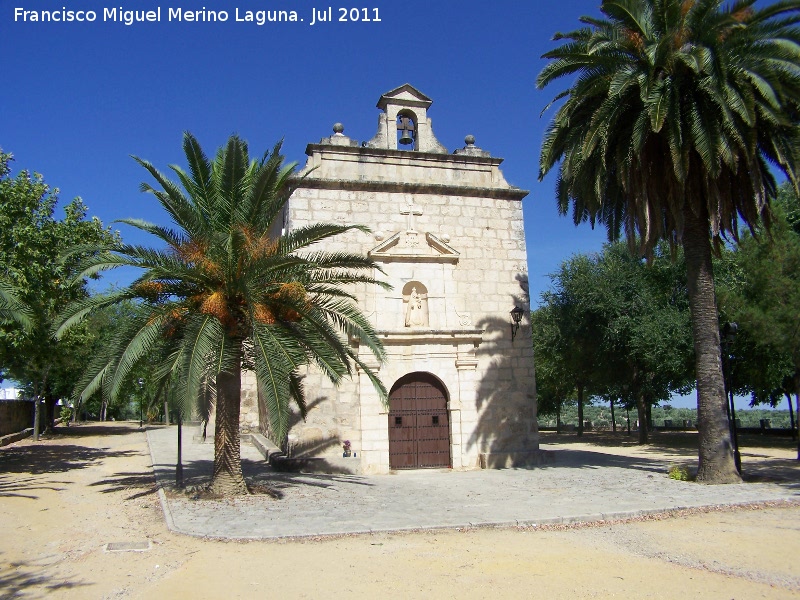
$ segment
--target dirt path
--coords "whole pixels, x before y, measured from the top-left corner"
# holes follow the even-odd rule
[[[800,575],[791,563],[800,552],[800,507],[682,515],[683,517],[577,529],[540,531],[486,530],[360,536],[320,540],[245,543],[208,541],[171,534],[165,527],[153,485],[149,456],[143,434],[133,425],[104,426],[97,424],[70,429],[68,434],[33,445],[27,440],[0,450],[0,598],[159,598],[163,597],[240,598],[268,595],[290,598],[315,598],[325,596],[408,598],[483,598],[487,597],[586,598],[797,598],[800,594]],[[148,551],[105,552],[108,542],[150,542]]]

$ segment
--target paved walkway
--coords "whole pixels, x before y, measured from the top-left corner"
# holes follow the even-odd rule
[[[710,486],[672,480],[666,476],[669,460],[662,457],[634,457],[543,446],[557,453],[553,464],[534,468],[459,472],[451,471],[404,471],[394,475],[370,476],[290,474],[273,472],[253,446],[242,444],[243,467],[248,481],[270,487],[276,496],[258,495],[221,501],[195,500],[160,490],[166,521],[172,530],[190,535],[237,539],[259,539],[427,529],[490,526],[526,526],[626,518],[676,509],[787,500],[800,501],[800,478],[779,482]],[[161,488],[173,487],[177,444],[175,427],[148,430],[147,435],[157,479]],[[213,444],[192,441],[193,428],[185,427],[183,453],[187,486],[210,477],[213,458]]]

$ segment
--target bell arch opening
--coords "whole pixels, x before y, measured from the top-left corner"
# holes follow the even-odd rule
[[[412,110],[404,109],[399,112],[396,119],[397,133],[397,148],[400,150],[418,150],[418,138],[417,134],[418,126],[418,122],[416,114]]]

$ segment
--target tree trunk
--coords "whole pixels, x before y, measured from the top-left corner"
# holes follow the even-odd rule
[[[796,426],[798,433],[797,458],[800,462],[800,369],[796,369],[794,376],[796,411],[795,409]]]
[[[562,402],[558,400],[557,405],[557,418],[556,433],[559,434],[561,433],[561,412]]]
[[[797,440],[798,429],[796,427],[794,416],[794,412],[792,402],[792,398],[790,393],[785,393],[786,398],[789,412],[790,422],[790,427],[792,434],[792,439]]]
[[[57,400],[52,393],[48,393],[45,397],[45,433],[53,433],[55,425],[55,408]]]
[[[800,390],[798,390],[795,395],[796,403],[795,418],[796,416],[796,427],[799,434],[800,432]],[[797,456],[797,460],[800,460],[800,435],[798,435]]]
[[[639,424],[638,431],[638,444],[648,444],[648,436],[647,413],[643,394],[637,393],[636,399]]]
[[[40,398],[37,392],[34,396],[34,413],[33,436],[33,442],[39,442],[40,426]]]
[[[612,424],[612,428],[613,434],[617,432],[615,419],[614,408],[614,397],[610,398],[610,407]]]
[[[164,421],[165,425],[170,425],[169,408],[167,396],[165,393],[164,406]]]
[[[741,478],[736,470],[729,425],[726,418],[726,400],[723,381],[717,305],[715,295],[708,213],[702,200],[700,209],[702,214],[696,216],[687,200],[683,210],[684,220],[683,245],[687,269],[687,282],[696,365],[698,408],[699,454],[697,481],[714,484],[741,482]]]
[[[578,403],[578,419],[577,436],[581,437],[583,435],[584,427],[583,398],[584,390],[583,385],[578,385],[577,389]]]
[[[242,475],[239,426],[241,386],[241,370],[237,368],[235,373],[220,373],[217,377],[217,394],[216,409],[214,470],[210,487],[210,492],[223,496],[243,495],[249,493]]]
[[[39,394],[40,388],[38,384],[34,383],[33,390],[34,412],[34,418],[32,436],[33,442],[39,442],[40,426],[40,421],[41,417],[40,412],[40,399]]]

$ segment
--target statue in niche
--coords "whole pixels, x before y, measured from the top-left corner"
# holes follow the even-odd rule
[[[424,308],[425,308],[425,300],[422,295],[419,294],[416,287],[413,287],[410,294],[406,310],[405,321],[405,327],[414,327],[425,326],[427,321]]]

